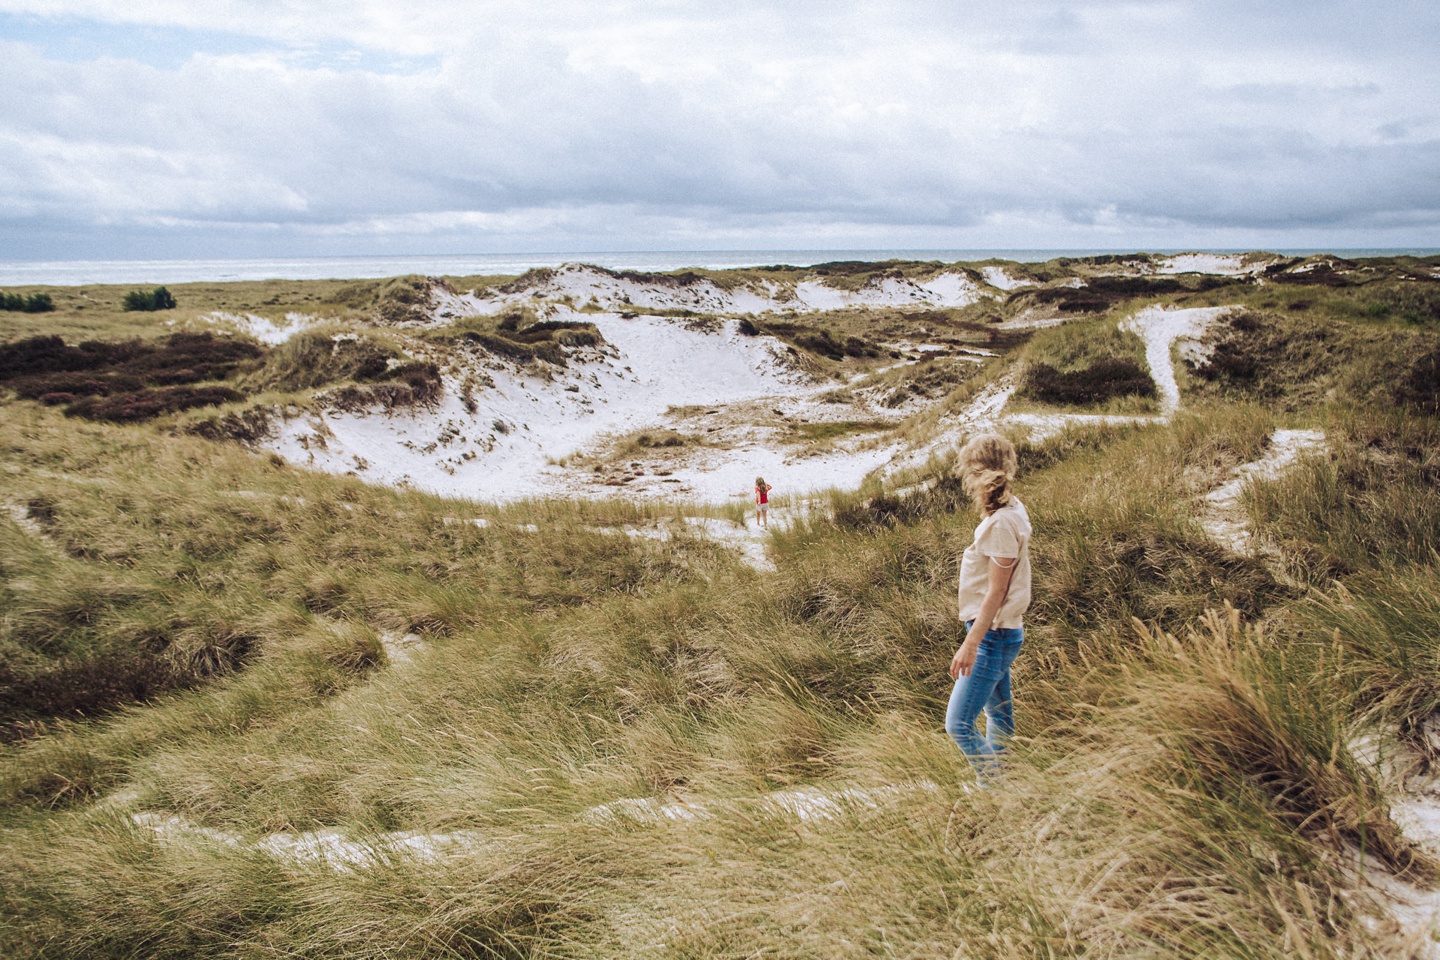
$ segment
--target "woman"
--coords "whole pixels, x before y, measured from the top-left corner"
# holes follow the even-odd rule
[[[967,636],[950,663],[949,674],[955,683],[946,713],[945,728],[972,764],[982,786],[999,772],[998,757],[1015,728],[1011,695],[1011,665],[1023,642],[1023,615],[1031,599],[1031,573],[1027,546],[1032,528],[1025,507],[1010,489],[1018,463],[1013,445],[1003,436],[987,434],[972,438],[960,451],[958,465],[964,488],[983,517],[961,561],[958,594],[960,619],[967,624]],[[982,709],[986,716],[986,735],[980,736],[976,722]]]
[[[758,527],[768,530],[768,513],[769,491],[773,488],[764,481],[763,477],[757,476],[755,483],[754,499],[756,506]]]

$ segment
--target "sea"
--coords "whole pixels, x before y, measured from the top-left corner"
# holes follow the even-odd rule
[[[697,268],[720,269],[782,264],[800,267],[835,261],[879,262],[891,259],[950,262],[973,262],[992,258],[1023,262],[1042,262],[1059,257],[1079,257],[1132,252],[1109,249],[961,249],[939,250],[903,249],[832,249],[824,250],[762,250],[513,253],[496,254],[315,257],[249,259],[118,260],[59,260],[37,261],[0,260],[0,286],[78,286],[106,284],[170,284],[258,280],[367,279],[417,274],[431,276],[514,276],[531,269],[580,262],[615,269],[658,272]],[[1328,253],[1352,259],[1365,256],[1432,255],[1434,249],[1308,249],[1271,251],[1287,255]],[[1160,254],[1187,252],[1238,253],[1242,250],[1148,250]]]

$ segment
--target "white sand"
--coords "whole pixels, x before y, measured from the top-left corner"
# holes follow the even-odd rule
[[[1121,328],[1140,334],[1146,343],[1146,359],[1159,392],[1162,412],[1169,415],[1179,408],[1179,388],[1175,376],[1171,351],[1177,340],[1198,339],[1215,320],[1231,311],[1233,307],[1195,308],[1170,311],[1157,305],[1143,309],[1121,323]]]
[[[278,323],[267,318],[251,314],[236,314],[220,311],[205,315],[202,319],[221,326],[226,326],[248,335],[270,346],[280,345],[316,322],[316,318],[307,315],[287,312],[284,323]]]
[[[1275,430],[1265,456],[1235,468],[1229,480],[1206,495],[1203,502],[1201,523],[1208,535],[1231,551],[1238,553],[1250,553],[1251,531],[1241,505],[1241,497],[1247,483],[1275,480],[1304,456],[1322,453],[1327,448],[1324,431],[1313,429]]]
[[[1251,275],[1262,272],[1273,260],[1237,254],[1185,253],[1156,259],[1155,273],[1165,275],[1192,273],[1228,276]]]
[[[492,315],[517,304],[544,308],[565,307],[579,309],[588,306],[617,311],[632,307],[660,310],[681,309],[720,314],[761,313],[783,310],[827,310],[850,306],[891,306],[924,305],[942,307],[963,306],[977,301],[984,293],[964,272],[943,272],[923,282],[885,277],[873,280],[856,290],[839,289],[820,280],[804,280],[792,288],[775,282],[759,280],[724,288],[708,279],[687,284],[662,278],[644,282],[616,277],[584,264],[566,264],[545,280],[508,293],[491,290],[462,294],[435,293],[437,316]]]
[[[378,411],[309,414],[285,423],[269,447],[297,464],[337,473],[351,472],[376,482],[411,486],[442,494],[500,501],[543,495],[575,495],[577,477],[555,463],[607,436],[661,425],[670,406],[719,405],[763,398],[782,400],[811,396],[824,387],[790,365],[784,346],[772,338],[742,336],[735,321],[724,322],[712,333],[670,318],[591,315],[609,345],[605,351],[583,351],[573,355],[568,368],[550,370],[550,378],[496,360],[476,360],[494,386],[474,390],[475,413],[466,411],[457,378],[447,381],[444,398],[433,408],[398,411],[389,417]],[[721,489],[727,497],[739,483],[735,477],[762,472],[747,461],[735,463],[719,485],[696,478],[697,490],[712,500]]]
[[[1015,278],[1009,275],[1003,267],[991,265],[981,268],[980,273],[987,283],[994,288],[1006,291],[1012,291],[1021,287],[1034,285],[1032,281]]]

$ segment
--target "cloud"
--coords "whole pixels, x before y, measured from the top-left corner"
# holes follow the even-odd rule
[[[1440,15],[1421,3],[1085,2],[1029,5],[931,0],[897,3],[490,2],[413,4],[360,0],[345,7],[297,0],[178,2],[167,0],[0,0],[0,23],[25,23],[22,40],[0,43],[0,256],[72,249],[79,256],[165,247],[167,236],[214,251],[251,243],[288,244],[288,252],[385,249],[591,249],[872,243],[881,246],[1202,245],[1269,237],[1305,246],[1321,236],[1435,246],[1440,239],[1440,99],[1431,51]],[[139,27],[194,46],[187,57],[146,58],[129,48]],[[104,54],[79,59],[54,54],[82,24]]]

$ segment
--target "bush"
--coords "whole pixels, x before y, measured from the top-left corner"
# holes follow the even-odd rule
[[[367,386],[346,386],[328,395],[339,409],[357,410],[378,404],[388,411],[403,407],[430,404],[438,400],[443,392],[443,381],[438,367],[431,362],[414,361],[386,370],[383,381]]]
[[[1013,293],[1009,299],[1033,298],[1035,302],[1044,304],[1055,303],[1062,312],[1100,312],[1119,302],[1133,298],[1185,292],[1191,289],[1175,278],[1116,277],[1093,278],[1083,288],[1053,287],[1030,291],[1024,290]]]
[[[864,358],[880,357],[881,352],[877,345],[861,337],[847,336],[842,340],[827,329],[806,327],[795,324],[776,322],[761,327],[746,319],[741,326],[741,332],[745,333],[745,323],[757,332],[768,333],[784,340],[796,347],[835,361],[841,361],[847,357]]]
[[[493,333],[483,330],[470,330],[461,334],[458,339],[462,342],[478,346],[495,355],[521,363],[542,361],[565,367],[567,360],[563,347],[599,347],[604,341],[598,330],[592,323],[563,321],[543,321],[520,327],[525,318],[524,314],[512,313],[498,323]]]
[[[252,343],[213,336],[209,333],[175,333],[154,344],[136,340],[118,343],[86,342],[71,348],[58,336],[35,337],[0,346],[0,381],[7,381],[18,396],[51,405],[68,404],[67,415],[130,422],[184,409],[239,399],[242,394],[225,387],[192,388],[187,385],[205,381],[229,379],[244,364],[263,355],[263,350]],[[113,398],[113,402],[82,398]]]
[[[396,324],[422,322],[430,318],[426,308],[433,302],[433,287],[437,285],[422,276],[409,276],[388,281],[378,296],[377,317],[382,322]]]
[[[122,306],[125,311],[145,311],[150,312],[175,308],[177,304],[175,297],[163,286],[148,292],[139,290],[130,291],[123,299]]]
[[[1061,404],[1094,404],[1118,397],[1133,396],[1154,399],[1158,394],[1155,384],[1147,372],[1131,360],[1118,358],[1099,360],[1091,367],[1069,372],[1062,372],[1047,364],[1039,363],[1031,366],[1025,376],[1024,395],[1041,402]]]
[[[1410,406],[1433,416],[1440,415],[1440,340],[1433,340],[1428,349],[1413,356],[1400,376],[1391,387],[1392,396],[1397,404]]]
[[[24,729],[23,720],[58,717],[75,719],[94,716],[123,704],[143,701],[184,681],[163,656],[140,650],[121,650],[97,658],[60,660],[34,672],[19,671],[14,664],[0,662],[0,721],[10,726],[0,728],[0,741],[15,739]]]
[[[48,312],[56,310],[50,294],[38,293],[26,297],[19,294],[10,294],[0,293],[0,310],[15,312],[37,313]]]
[[[0,382],[27,375],[59,371],[91,370],[124,362],[148,348],[139,340],[106,343],[93,341],[84,342],[76,347],[67,346],[61,337],[50,335],[33,337],[0,345]]]
[[[243,395],[231,388],[220,386],[195,387],[186,385],[157,389],[148,388],[101,398],[86,398],[72,404],[65,411],[66,415],[113,422],[140,422],[166,414],[204,406],[214,406],[243,399]]]

